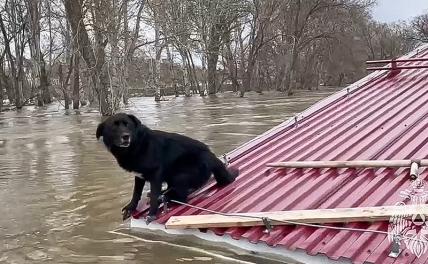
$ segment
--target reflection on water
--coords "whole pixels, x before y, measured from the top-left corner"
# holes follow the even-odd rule
[[[94,110],[84,109],[77,113],[65,113],[58,104],[41,109],[29,107],[18,113],[14,112],[0,113],[0,263],[134,263],[175,263],[180,262],[203,263],[228,263],[228,261],[198,252],[172,247],[165,244],[148,243],[131,237],[126,237],[107,232],[121,225],[120,210],[131,196],[133,177],[120,169],[113,158],[95,138],[95,129],[101,118]],[[218,155],[226,152],[286,119],[333,91],[328,91],[280,99],[265,95],[251,95],[247,98],[237,98],[231,94],[221,95],[217,98],[172,98],[168,101],[155,103],[152,98],[134,98],[127,110],[141,118],[143,122],[152,128],[182,133],[206,142]],[[230,257],[241,258],[232,252],[222,252]]]

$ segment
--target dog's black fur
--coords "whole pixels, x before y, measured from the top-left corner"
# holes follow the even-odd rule
[[[159,205],[159,199],[163,182],[167,182],[169,190],[165,199],[186,202],[188,195],[205,184],[213,172],[218,185],[223,186],[233,182],[238,174],[238,170],[226,169],[225,165],[212,153],[206,145],[201,142],[182,135],[150,129],[142,124],[135,116],[121,113],[108,118],[98,126],[96,133],[97,140],[102,136],[104,144],[115,157],[121,167],[128,171],[137,173],[142,176],[135,176],[135,181],[132,199],[122,210],[124,219],[128,218],[136,208],[141,197],[142,191],[146,181],[150,181],[150,205],[148,222],[155,220]]]

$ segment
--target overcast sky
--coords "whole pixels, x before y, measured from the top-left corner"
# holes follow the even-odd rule
[[[384,22],[396,22],[401,20],[405,20],[407,21],[418,15],[425,13],[428,13],[428,0],[378,0],[378,4],[374,7],[373,12],[373,17],[377,20]]]

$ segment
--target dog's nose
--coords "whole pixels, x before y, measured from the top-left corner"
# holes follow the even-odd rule
[[[127,141],[130,139],[130,135],[128,134],[123,134],[122,136],[122,140]]]

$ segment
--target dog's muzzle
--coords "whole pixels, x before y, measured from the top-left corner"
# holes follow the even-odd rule
[[[119,146],[121,147],[125,147],[125,148],[130,146],[131,141],[131,137],[130,135],[126,133],[127,134],[123,134],[121,137],[121,142]]]

